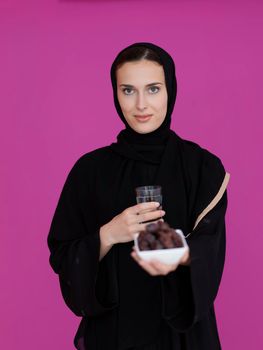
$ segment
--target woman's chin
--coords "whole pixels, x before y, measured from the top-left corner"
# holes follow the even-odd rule
[[[143,134],[149,133],[157,129],[158,127],[159,126],[152,127],[154,126],[146,125],[141,126],[135,125],[137,126],[131,126],[133,129],[134,130],[138,133]]]

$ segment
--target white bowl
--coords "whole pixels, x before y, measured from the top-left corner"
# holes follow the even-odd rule
[[[168,264],[173,264],[178,263],[187,250],[189,250],[189,247],[185,239],[185,237],[182,231],[178,229],[174,230],[181,236],[183,243],[183,247],[173,248],[160,249],[152,250],[146,250],[144,251],[139,249],[138,240],[139,233],[138,232],[134,238],[135,248],[135,250],[138,255],[142,260],[149,261],[153,259],[156,259],[163,263]]]

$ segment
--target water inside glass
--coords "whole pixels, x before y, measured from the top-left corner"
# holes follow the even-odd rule
[[[160,204],[160,206],[156,209],[162,209],[162,195],[161,190],[162,190],[161,186],[155,185],[151,185],[149,186],[142,186],[135,188],[136,195],[136,199],[137,203],[148,202],[153,202],[151,201],[159,202]],[[162,217],[151,220],[143,222],[148,222],[156,221],[158,220],[162,218]]]

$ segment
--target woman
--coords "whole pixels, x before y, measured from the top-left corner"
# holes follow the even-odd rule
[[[176,97],[177,87],[174,62],[170,55],[160,47],[151,43],[142,42],[132,44],[119,53],[112,64],[111,73],[115,107],[126,128],[117,135],[117,142],[85,154],[77,160],[69,173],[61,193],[48,236],[48,244],[50,251],[50,264],[59,277],[62,294],[67,305],[78,316],[83,316],[74,340],[75,348],[83,350],[155,350],[159,349],[176,350],[212,350],[221,349],[213,303],[217,294],[223,271],[225,255],[225,214],[227,206],[227,194],[226,189],[229,178],[219,158],[195,143],[184,140],[170,129],[171,117]],[[174,228],[180,228],[186,236],[190,251],[177,265],[166,265],[156,261],[142,262],[132,249],[134,234],[145,228],[147,220],[157,220],[160,216]],[[157,208],[159,204],[154,202],[136,204],[135,187],[145,185],[162,185],[164,212]]]

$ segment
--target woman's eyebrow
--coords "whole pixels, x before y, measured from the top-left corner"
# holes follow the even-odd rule
[[[149,87],[147,86],[159,85],[157,84],[163,85],[163,83],[159,82],[152,82],[154,83],[150,83],[145,86]],[[118,86],[123,86],[131,88],[135,87],[134,86],[129,84],[121,84]]]

